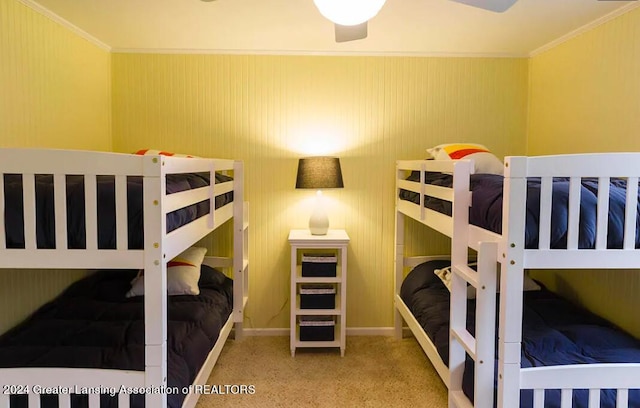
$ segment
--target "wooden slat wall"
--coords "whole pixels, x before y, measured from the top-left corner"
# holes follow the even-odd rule
[[[0,98],[0,146],[5,147],[33,147],[73,148],[92,150],[111,150],[110,83],[110,54],[74,33],[15,0],[0,0]]]
[[[247,160],[248,167],[247,195],[252,202],[252,269],[257,276],[252,287],[252,300],[261,307],[249,310],[253,327],[285,327],[288,288],[286,230],[306,225],[309,201],[306,192],[293,190],[296,158],[312,154],[335,154],[342,157],[347,189],[326,193],[332,201],[332,225],[347,228],[354,239],[350,255],[349,326],[391,326],[391,285],[393,194],[392,163],[396,158],[422,158],[424,148],[441,142],[478,141],[489,145],[498,155],[637,150],[640,112],[639,76],[631,74],[640,70],[640,10],[635,10],[529,60],[529,123],[527,127],[527,62],[519,59],[470,59],[366,57],[205,56],[116,55],[113,71],[118,81],[111,87],[110,69],[111,55],[14,0],[0,0],[0,142],[2,146],[31,146],[111,150],[111,92],[114,98],[113,147],[122,152],[146,146]],[[637,310],[638,273],[571,272],[547,281],[639,336],[640,327],[628,310]],[[417,225],[408,224],[408,250],[416,254],[428,242],[433,253],[446,250],[447,242]],[[11,301],[5,288],[0,294],[12,308],[0,307],[2,323],[32,306]],[[27,278],[0,274],[0,287],[7,288]],[[229,252],[230,242],[214,239],[216,249]],[[47,298],[49,294],[32,292],[34,300]],[[52,278],[64,287],[67,278]]]
[[[0,270],[0,281],[2,286],[0,290],[2,307],[0,309],[0,334],[4,332],[23,320],[41,305],[54,298],[73,282],[82,277],[86,276],[86,271],[76,270],[45,270],[26,269],[22,270]]]
[[[498,154],[525,154],[525,142],[528,67],[525,59],[370,57],[113,54],[113,134],[115,151],[127,152],[149,148],[245,160],[246,191],[251,213],[250,254],[252,275],[247,323],[251,328],[288,328],[289,274],[288,229],[306,227],[314,192],[294,189],[298,157],[328,154],[340,156],[346,188],[325,192],[332,227],[346,228],[352,239],[349,252],[348,323],[350,327],[392,327],[394,227],[394,164],[396,160],[426,158],[425,149],[443,142],[472,141],[486,144]],[[442,252],[448,249],[448,241],[418,225],[407,229],[413,238],[408,249],[413,252]]]
[[[640,70],[640,7],[530,59],[530,109],[527,151],[529,155],[590,152],[640,151],[640,78],[637,74]],[[579,302],[595,312],[613,321],[640,338],[640,320],[637,316],[637,311],[640,307],[640,270],[627,271],[579,271],[556,274],[543,272],[535,276],[541,276],[550,287]]]
[[[70,148],[94,150],[111,150],[111,111],[110,54],[21,3],[15,0],[0,0],[0,147],[36,147]],[[84,273],[79,271],[37,271],[33,270],[11,271],[2,270],[0,274],[0,334],[22,320],[36,307],[50,299]]]
[[[640,125],[640,76],[634,74],[640,71],[640,7],[635,9],[541,54],[530,59],[530,117],[527,155],[566,153],[628,151],[639,151],[640,140],[637,136]]]

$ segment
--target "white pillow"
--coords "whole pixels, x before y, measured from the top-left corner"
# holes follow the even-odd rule
[[[205,255],[208,249],[197,247],[190,247],[182,253],[171,260],[167,265],[167,289],[168,295],[198,295],[200,292],[198,284],[200,277],[201,266]],[[127,293],[125,297],[144,296],[144,270],[141,270],[135,278],[131,282],[132,287]]]
[[[451,266],[448,267],[434,270],[434,274],[438,276],[446,287],[451,293]],[[523,282],[523,291],[536,291],[541,290],[541,287],[532,279],[526,274],[525,274]],[[472,286],[468,284],[467,291],[467,299],[475,299],[476,295],[476,289]],[[500,280],[500,269],[497,272],[497,293],[501,292],[499,284]],[[471,266],[477,265],[476,262],[468,265]]]
[[[192,158],[199,157],[197,156],[196,156],[171,152],[154,149],[142,149],[137,151],[133,154],[140,155],[161,155],[165,156],[178,157]]]
[[[453,160],[466,159],[472,161],[472,169],[474,174],[484,173],[485,174],[496,174],[503,175],[504,171],[503,167],[503,163],[484,146],[479,144],[465,143],[453,143],[449,144],[442,144],[426,150],[435,160]]]

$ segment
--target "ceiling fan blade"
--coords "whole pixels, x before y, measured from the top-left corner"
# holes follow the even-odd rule
[[[483,9],[495,12],[504,12],[510,8],[517,0],[452,0],[452,1]]]
[[[335,41],[339,43],[362,39],[366,38],[368,33],[367,26],[367,22],[356,25],[351,26],[347,26],[335,24]]]

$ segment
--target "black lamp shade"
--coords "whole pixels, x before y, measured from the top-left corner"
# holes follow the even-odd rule
[[[334,157],[310,157],[299,159],[296,184],[296,188],[306,189],[344,188],[340,163],[339,159]]]

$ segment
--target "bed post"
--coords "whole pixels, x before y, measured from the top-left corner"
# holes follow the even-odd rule
[[[233,279],[234,283],[233,288],[233,320],[235,324],[235,339],[238,340],[242,339],[243,333],[243,327],[245,299],[248,297],[248,277],[247,275],[249,271],[247,259],[248,259],[247,249],[248,241],[248,206],[245,210],[244,195],[244,175],[243,162],[239,161],[234,161],[234,170],[233,227]]]
[[[475,356],[474,383],[474,408],[494,407],[495,354],[496,324],[496,273],[498,245],[496,242],[480,242],[478,252],[477,272],[479,285],[476,289]]]
[[[501,262],[499,340],[498,385],[498,408],[518,407],[520,403],[520,382],[523,292],[525,219],[526,215],[527,171],[527,157],[505,157],[505,168],[503,208],[502,245],[500,258]]]
[[[167,290],[166,261],[163,246],[163,237],[166,231],[166,219],[162,209],[166,186],[166,180],[161,156],[143,156],[143,175],[144,247],[144,312],[145,334],[145,387],[157,387],[164,388],[167,384]],[[147,392],[145,396],[145,406],[150,407],[167,408],[166,392]]]
[[[454,331],[462,332],[466,330],[467,298],[467,283],[462,276],[457,273],[451,273],[451,279],[450,333],[449,368],[449,407],[457,407],[452,394],[462,392],[462,384],[466,354],[465,348],[460,339],[454,336]],[[470,162],[466,160],[461,160],[454,163],[453,188],[454,198],[452,204],[452,214],[453,224],[451,248],[452,254],[452,272],[457,268],[466,268],[468,263],[469,220],[470,194],[469,186],[470,180]]]
[[[398,209],[399,190],[398,181],[402,176],[398,164],[396,164],[396,176],[395,187],[396,201],[395,210],[396,214],[395,225],[395,246],[394,261],[395,269],[394,292],[394,304],[396,296],[399,296],[404,274],[404,214],[400,213]],[[403,319],[397,307],[394,307],[394,326],[395,336],[397,339],[401,339],[403,335]]]

